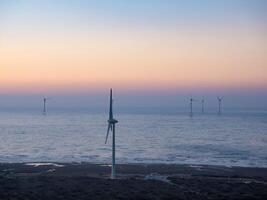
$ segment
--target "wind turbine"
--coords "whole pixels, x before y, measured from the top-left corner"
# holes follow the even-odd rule
[[[47,100],[49,100],[49,98],[43,97],[43,115],[46,115],[47,114],[46,105]]]
[[[204,99],[201,100],[202,108],[202,115],[204,112]]]
[[[193,114],[193,101],[198,101],[196,100],[191,97],[190,100],[190,115],[192,118]]]
[[[113,134],[112,135],[112,164],[111,175],[111,179],[115,179],[116,178],[115,165],[115,124],[119,122],[117,120],[113,118],[113,102],[112,93],[112,89],[110,89],[110,102],[109,113],[108,126],[106,138],[105,143],[106,145],[109,134],[110,130],[111,130]]]
[[[223,97],[217,97],[219,106],[218,114],[220,115],[221,113],[221,103],[223,99]]]

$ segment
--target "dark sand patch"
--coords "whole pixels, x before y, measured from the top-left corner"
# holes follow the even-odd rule
[[[117,165],[118,179],[114,180],[109,180],[110,167],[106,165],[102,165],[83,163],[77,163],[59,164],[64,166],[59,167],[54,165],[41,165],[9,164],[2,163],[0,166],[0,200],[11,199],[47,200],[60,199],[71,199],[75,200],[82,199],[204,199],[267,199],[267,168],[247,168],[235,167],[231,168],[219,166],[201,166],[179,165],[163,165],[159,164],[143,165]]]

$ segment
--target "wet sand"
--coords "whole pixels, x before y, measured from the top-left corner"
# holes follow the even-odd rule
[[[109,179],[110,173],[110,165],[105,165],[82,163],[15,163],[11,164],[5,163],[0,163],[0,200],[11,199],[45,200],[64,199],[71,199],[75,200],[82,199],[204,199],[267,199],[267,168],[224,167],[220,166],[187,165],[140,164],[117,165],[118,178],[114,180]]]

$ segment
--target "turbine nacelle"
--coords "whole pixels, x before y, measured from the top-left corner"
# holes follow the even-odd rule
[[[222,101],[224,97],[217,97],[218,101],[221,102]]]

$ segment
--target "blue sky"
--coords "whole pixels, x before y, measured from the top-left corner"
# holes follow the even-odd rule
[[[105,18],[106,21],[110,21],[114,20],[123,22],[130,21],[140,21],[160,23],[176,22],[178,20],[197,23],[202,22],[204,23],[209,22],[216,23],[216,20],[223,21],[247,20],[248,19],[256,21],[259,23],[265,23],[267,15],[266,11],[267,5],[267,1],[263,0],[200,0],[126,0],[93,0],[89,1],[81,0],[72,1],[68,0],[58,0],[54,1],[48,0],[44,1],[34,0],[23,1],[15,0],[0,0],[0,8],[2,8],[2,18],[7,14],[18,15],[22,13],[27,14],[31,14],[39,13],[39,16],[52,17],[55,21],[57,16],[61,17],[64,16],[67,20],[73,17],[82,17],[86,18],[92,16],[96,16],[100,18]]]

